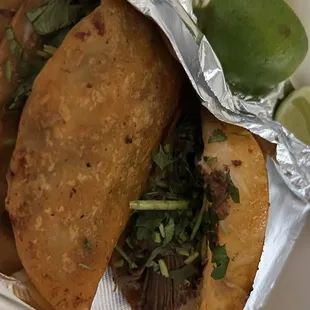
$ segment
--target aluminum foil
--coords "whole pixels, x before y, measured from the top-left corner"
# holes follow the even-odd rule
[[[257,101],[250,98],[243,98],[233,95],[226,82],[223,70],[220,63],[211,46],[205,37],[196,26],[195,19],[192,13],[191,0],[130,0],[128,1],[144,14],[152,18],[164,32],[170,41],[179,60],[186,72],[191,82],[201,99],[203,104],[220,120],[247,128],[252,132],[277,145],[277,169],[287,184],[293,192],[306,202],[310,202],[310,148],[297,139],[278,122],[273,121],[272,117],[277,101],[284,96],[284,82],[273,89],[268,96]]]

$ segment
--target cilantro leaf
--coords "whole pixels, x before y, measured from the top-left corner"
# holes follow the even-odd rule
[[[213,270],[211,274],[211,277],[216,280],[222,279],[225,275],[227,270],[230,259],[227,254],[226,247],[226,245],[222,245],[224,246],[219,246],[214,249],[212,253],[213,253],[212,258],[212,263],[216,265]]]
[[[12,62],[9,60],[8,59],[5,63],[5,75],[8,82],[11,82],[12,78],[13,72]]]
[[[170,271],[170,278],[171,278],[177,283],[181,283],[198,273],[198,271],[194,266],[193,264],[188,264],[181,268],[173,270]]]
[[[165,246],[173,239],[175,230],[175,224],[173,219],[171,218],[170,217],[168,223],[164,228],[165,234],[165,238],[163,244],[163,246]]]
[[[160,146],[159,149],[152,154],[152,158],[155,164],[162,170],[163,170],[167,167],[173,163],[173,159],[171,154],[165,152],[162,146]]]
[[[151,232],[148,228],[144,227],[138,227],[136,231],[136,237],[138,241],[147,240],[149,239]]]
[[[203,158],[205,163],[210,165],[214,164],[218,162],[218,158],[216,157],[203,156],[205,157]]]
[[[87,238],[85,238],[84,243],[84,245],[85,249],[90,250],[88,251],[92,250],[92,245]]]
[[[20,110],[22,109],[27,99],[31,92],[34,79],[42,69],[46,61],[36,60],[38,61],[27,62],[22,60],[19,65],[18,71],[19,77],[22,81],[17,88],[13,95],[12,100],[5,105],[4,108],[5,111]]]
[[[46,35],[54,32],[74,23],[78,20],[79,16],[82,6],[78,5],[73,5],[69,3],[72,1],[64,0],[51,0],[42,6],[34,9],[26,13],[27,18],[29,19],[38,35]]]
[[[136,268],[138,267],[123,250],[117,245],[116,244],[115,249],[121,256],[122,256],[125,261],[127,261],[128,264],[130,269]]]
[[[240,203],[240,195],[238,187],[235,186],[230,176],[229,175],[229,179],[228,192],[232,199],[234,203]]]
[[[14,31],[11,25],[10,25],[6,27],[6,36],[7,40],[11,40],[15,39],[15,36]]]
[[[227,140],[227,137],[225,133],[220,129],[215,129],[212,134],[212,136],[210,136],[208,140],[208,144],[210,144],[216,142],[223,142]]]

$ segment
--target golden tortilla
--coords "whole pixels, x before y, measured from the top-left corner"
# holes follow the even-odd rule
[[[12,158],[8,175],[9,187],[6,206],[12,221],[18,252],[27,273],[44,298],[56,309],[74,309],[85,310],[90,308],[98,283],[104,272],[118,238],[126,224],[129,213],[129,202],[139,197],[147,180],[151,163],[151,153],[158,145],[164,130],[172,118],[177,108],[182,76],[179,66],[168,53],[154,25],[124,0],[105,0],[101,6],[75,26],[36,79],[33,90],[22,115],[16,147]],[[91,245],[92,249],[85,246],[85,239]]]
[[[254,278],[258,268],[264,242],[269,206],[268,181],[264,157],[259,145],[251,134],[242,128],[219,122],[204,109],[202,117],[203,133],[205,144],[204,156],[217,157],[220,165],[227,165],[230,169],[231,177],[235,185],[239,188],[240,198],[240,203],[236,204],[231,201],[231,213],[225,220],[229,230],[225,233],[219,228],[219,239],[221,245],[226,244],[227,253],[231,260],[225,277],[221,280],[215,280],[210,276],[214,266],[209,262],[205,270],[201,297],[202,301],[201,310],[242,310],[252,289]],[[227,141],[208,144],[208,140],[215,129],[220,129],[227,135]],[[209,253],[209,259],[213,255]]]

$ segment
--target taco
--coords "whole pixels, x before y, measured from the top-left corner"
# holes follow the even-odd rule
[[[56,309],[90,309],[99,282],[105,270],[116,243],[127,221],[129,213],[129,201],[139,199],[151,167],[151,152],[159,145],[162,134],[176,112],[183,76],[179,66],[168,53],[155,26],[124,0],[105,0],[103,4],[71,29],[60,46],[49,60],[35,80],[31,93],[22,114],[17,141],[8,172],[8,195],[5,203],[12,222],[18,253],[24,267],[31,280],[43,297]]]
[[[263,247],[269,206],[268,183],[264,157],[260,148],[253,136],[245,129],[219,122],[203,108],[201,122],[198,107],[195,114],[192,99],[186,99],[183,105],[183,111],[172,136],[166,138],[153,157],[154,164],[147,189],[138,201],[131,202],[132,215],[126,229],[118,243],[110,264],[112,268],[115,282],[134,309],[149,310],[201,309],[206,310],[242,310],[251,291]]]

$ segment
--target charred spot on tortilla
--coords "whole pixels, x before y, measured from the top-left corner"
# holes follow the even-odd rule
[[[85,32],[81,31],[77,32],[76,32],[74,36],[79,39],[83,41],[84,41],[91,35],[90,31]]]
[[[12,10],[6,9],[1,8],[0,11],[0,15],[9,19],[11,19],[15,16],[16,12]]]
[[[127,144],[131,144],[133,142],[133,138],[131,136],[127,135],[125,138],[125,143]]]
[[[240,167],[242,165],[242,161],[240,160],[232,160],[232,163],[234,167]]]
[[[92,22],[97,31],[98,35],[103,36],[104,36],[105,31],[105,27],[104,24],[103,19],[100,12],[98,11],[93,15]]]

